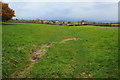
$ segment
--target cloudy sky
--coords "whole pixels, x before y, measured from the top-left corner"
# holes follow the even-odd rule
[[[50,20],[60,20],[75,21],[86,20],[90,21],[105,22],[117,22],[118,18],[118,3],[116,2],[10,2],[9,5],[11,8],[15,10],[16,17],[14,17],[14,19],[18,18],[19,19],[33,19]]]

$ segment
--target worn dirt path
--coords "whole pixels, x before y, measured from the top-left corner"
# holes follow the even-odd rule
[[[53,42],[55,43],[50,43],[44,44],[40,46],[40,49],[36,50],[32,49],[31,52],[35,52],[35,54],[31,57],[30,61],[31,61],[30,65],[26,66],[26,68],[25,68],[19,72],[16,72],[11,75],[11,78],[32,78],[32,76],[30,76],[31,71],[30,73],[30,71],[31,69],[38,60],[41,59],[42,55],[43,57],[47,51],[48,48],[58,43]],[[69,39],[65,39],[59,42],[59,43],[63,43],[71,40],[82,40],[79,38],[67,38]],[[26,75],[29,74],[29,76]],[[36,45],[36,47],[37,47],[37,46]]]

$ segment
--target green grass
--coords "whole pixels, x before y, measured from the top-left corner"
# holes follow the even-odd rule
[[[18,73],[27,66],[29,66],[30,62],[30,57],[31,55],[29,50],[34,49],[33,45],[39,45],[54,42],[59,42],[63,40],[63,39],[72,38],[80,38],[81,40],[74,41],[70,41],[63,43],[58,43],[50,47],[45,55],[34,65],[30,71],[32,73],[29,73],[24,75],[31,76],[34,78],[87,78],[118,78],[118,31],[118,27],[110,27],[90,26],[64,26],[54,25],[40,24],[20,23],[6,23],[6,25],[3,25],[3,49],[2,47],[3,53],[3,78],[7,78],[11,76],[14,72],[18,72]],[[24,47],[24,49],[22,50],[18,50],[19,47]]]
[[[0,21],[0,79],[2,79],[2,26]]]

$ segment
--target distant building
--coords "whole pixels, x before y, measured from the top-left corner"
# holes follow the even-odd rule
[[[90,22],[82,20],[80,23],[83,25],[91,25],[96,24],[94,22]]]

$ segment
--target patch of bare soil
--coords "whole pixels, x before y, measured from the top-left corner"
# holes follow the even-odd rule
[[[72,40],[80,40],[80,38],[67,38],[69,39],[65,39],[60,42],[64,42]]]
[[[85,78],[91,77],[93,75],[89,72],[87,73],[85,72],[81,72],[80,75],[81,75]]]
[[[26,47],[17,47],[17,50],[22,50]]]
[[[41,45],[41,49],[38,50],[32,49],[31,52],[36,54],[33,56],[32,55],[31,61],[34,62],[35,62],[41,58],[47,51],[45,48],[49,48],[51,46],[55,44],[56,43],[49,43]]]
[[[39,47],[37,45],[33,45],[33,47]]]
[[[49,43],[41,45],[41,48],[47,48],[55,44],[56,43]]]
[[[24,74],[28,74],[26,73],[30,74],[31,73],[30,70],[33,66],[35,63],[36,62],[47,52],[46,48],[48,48],[56,43],[46,43],[48,44],[44,44],[40,46],[33,45],[34,47],[38,47],[42,48],[38,50],[36,49],[31,49],[30,53],[33,53],[36,54],[31,57],[31,64],[22,70],[18,73],[18,72],[13,73],[11,76],[11,78],[27,78],[25,77],[30,78],[32,77],[29,75],[28,76]],[[23,48],[18,48],[21,49]]]
[[[37,47],[41,49],[36,50],[38,49],[32,49],[30,53],[34,53],[35,54],[31,57],[30,61],[31,59],[31,64],[24,69],[19,72],[20,73],[16,72],[11,75],[12,78],[27,78],[25,77],[29,78],[32,76],[29,75],[28,76],[24,74],[28,73],[29,74],[32,73],[30,71],[31,69],[38,60],[48,51],[46,49],[52,46],[53,45],[57,44],[55,43],[46,43],[48,44],[44,44],[39,46],[34,45],[32,46],[36,48]],[[67,38],[69,39],[65,39],[60,42],[65,42],[71,40],[81,40],[78,38]],[[22,47],[17,48],[20,50],[25,49]]]
[[[40,59],[47,51],[44,49],[39,49],[41,50],[37,50],[35,55],[32,57],[31,61],[34,62]]]

